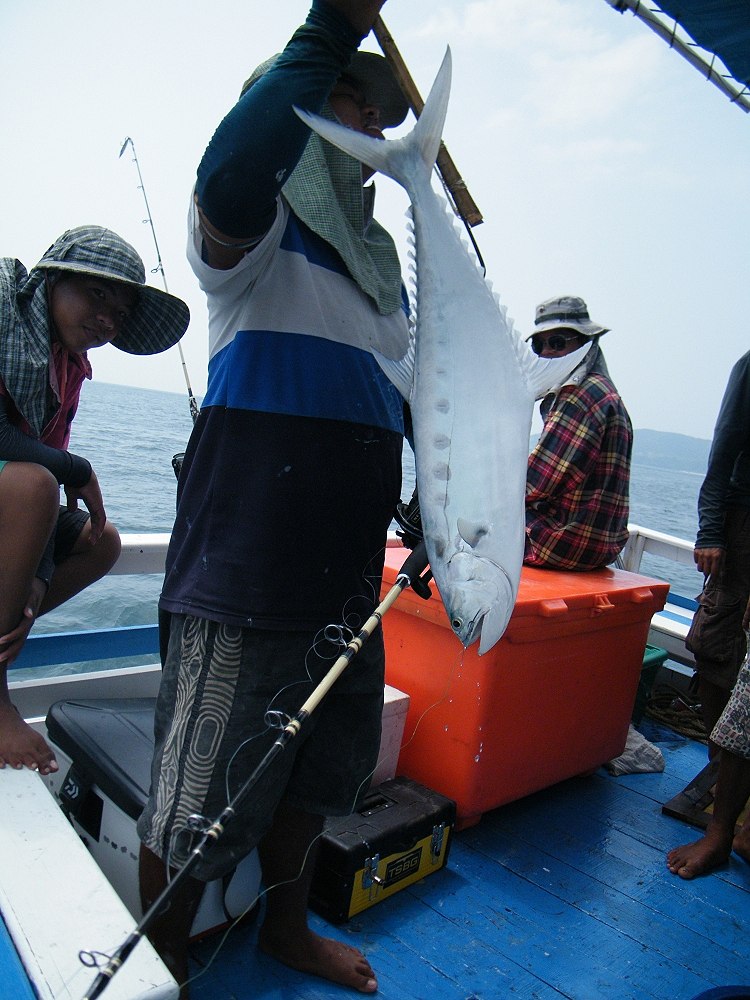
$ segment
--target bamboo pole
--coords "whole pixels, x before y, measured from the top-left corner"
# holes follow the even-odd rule
[[[437,158],[437,166],[458,213],[468,226],[476,226],[482,222],[483,218],[466,185],[458,171],[442,140]],[[378,16],[373,26],[373,31],[383,53],[390,65],[405,97],[416,117],[420,115],[424,107],[424,102],[396,45],[382,18]]]

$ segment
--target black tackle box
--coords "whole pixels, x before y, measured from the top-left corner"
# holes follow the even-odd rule
[[[368,793],[359,810],[350,816],[327,820],[321,841],[310,893],[310,907],[330,922],[340,923],[427,876],[444,868],[447,862],[456,813],[455,802],[405,777],[396,777],[377,786]]]

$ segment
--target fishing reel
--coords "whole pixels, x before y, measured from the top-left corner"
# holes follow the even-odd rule
[[[423,544],[423,533],[418,494],[416,487],[408,504],[401,502],[396,506],[394,517],[401,530],[396,531],[397,536],[401,538],[404,546],[413,550]],[[426,600],[432,595],[427,582],[432,578],[429,569],[423,576],[415,575],[411,580],[411,587],[417,595]]]
[[[423,534],[419,501],[416,487],[408,504],[401,502],[395,508],[394,517],[401,530],[397,530],[396,534],[402,539],[404,546],[413,549],[423,540]]]

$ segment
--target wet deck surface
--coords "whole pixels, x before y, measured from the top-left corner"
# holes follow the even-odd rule
[[[647,736],[663,750],[667,766],[663,773],[612,777],[602,769],[590,777],[572,779],[484,815],[479,824],[454,835],[448,866],[335,928],[313,914],[314,929],[350,942],[365,951],[379,979],[379,994],[386,1000],[497,1000],[501,998],[574,998],[578,1000],[687,1000],[712,987],[750,983],[750,867],[735,856],[713,875],[687,882],[670,875],[664,862],[667,849],[700,836],[694,828],[662,814],[660,805],[681,790],[706,762],[706,748],[660,727],[646,727]],[[210,967],[192,983],[192,1000],[243,1000],[247,998],[335,1000],[358,994],[287,969],[257,951],[255,925],[236,927],[223,942],[217,935],[194,947],[194,973]]]

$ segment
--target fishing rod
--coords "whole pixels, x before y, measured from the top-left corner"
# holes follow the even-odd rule
[[[235,816],[237,811],[272,762],[299,733],[306,722],[381,622],[383,617],[404,590],[411,585],[419,594],[433,576],[427,565],[427,556],[424,541],[420,541],[404,562],[393,585],[365,622],[357,635],[352,638],[335,662],[293,717],[289,718],[274,743],[235,795],[215,820],[204,824],[199,841],[186,860],[123,943],[100,971],[82,1000],[96,1000],[107,987],[154,921],[165,909],[177,889],[204,858],[207,851],[219,840],[226,826]]]
[[[151,212],[133,139],[128,136],[122,144],[119,154],[120,159],[129,144],[131,148],[133,159],[138,173],[139,187],[143,196],[147,217],[143,222],[149,224],[157,256],[157,266],[153,269],[152,273],[160,272],[165,292],[169,292],[167,281]],[[185,379],[188,395],[190,413],[194,424],[199,414],[197,402],[193,393],[181,344],[178,340],[177,346],[180,356],[183,373]]]

